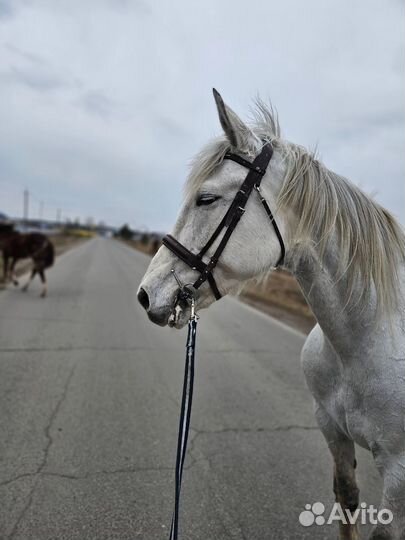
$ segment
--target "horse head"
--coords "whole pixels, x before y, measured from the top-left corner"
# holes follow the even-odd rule
[[[271,158],[265,170],[257,175],[261,184],[260,188],[269,206],[275,209],[277,199],[285,174],[284,160],[276,147],[270,146],[279,133],[273,121],[273,129],[263,133],[259,126],[251,127],[242,121],[223,101],[219,93],[213,90],[219,118],[224,134],[210,142],[195,158],[186,186],[184,200],[172,234],[176,239],[174,249],[183,250],[174,253],[163,245],[152,260],[138,291],[138,298],[152,322],[162,326],[169,324],[181,329],[187,321],[188,315],[185,303],[178,302],[179,289],[183,284],[192,289],[192,294],[196,296],[196,308],[200,310],[209,306],[220,296],[237,293],[247,281],[262,274],[275,266],[280,257],[280,242],[285,229],[285,219],[283,215],[277,214],[279,237],[269,222],[269,217],[263,209],[260,195],[253,189],[240,210],[243,215],[228,238],[211,274],[215,279],[215,288],[210,280],[204,280],[197,292],[191,285],[195,285],[198,274],[203,275],[205,265],[210,264],[221,241],[227,233],[231,222],[227,223],[225,218],[223,230],[215,237],[216,231],[231,208],[236,210],[235,199],[249,173],[253,163],[267,145],[271,147]],[[178,256],[182,253],[188,255],[188,264]],[[194,256],[200,252],[205,255],[201,257],[202,265]],[[231,152],[235,159],[227,159]],[[253,178],[252,188],[257,187]]]

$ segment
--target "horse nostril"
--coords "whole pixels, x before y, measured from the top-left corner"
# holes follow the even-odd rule
[[[138,293],[137,296],[139,302],[143,307],[146,311],[149,307],[149,298],[147,292],[142,288],[140,288]]]

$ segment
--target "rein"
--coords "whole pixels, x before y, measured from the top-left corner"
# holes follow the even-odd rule
[[[196,290],[207,280],[217,301],[222,297],[213,275],[213,271],[232,234],[245,211],[246,204],[252,192],[256,190],[273,227],[279,242],[281,252],[276,267],[283,263],[285,255],[285,248],[282,236],[269,206],[260,190],[260,184],[273,154],[273,147],[269,141],[263,147],[259,155],[251,163],[233,152],[227,152],[224,157],[235,162],[250,170],[223,218],[205,245],[198,254],[192,252],[172,236],[167,234],[161,242],[187,265],[200,274],[192,286]],[[204,262],[203,257],[224,229],[226,229],[217,247],[208,262]]]
[[[257,191],[261,202],[269,218],[279,242],[281,253],[276,266],[283,264],[285,253],[285,248],[282,236],[267,202],[260,192],[260,184],[272,156],[273,150],[271,143],[266,143],[263,147],[261,152],[252,163],[238,155],[230,152],[225,154],[224,159],[230,159],[250,170],[220,223],[205,245],[197,255],[193,253],[170,235],[166,235],[163,239],[162,243],[180,259],[194,270],[200,272],[199,276],[193,284],[183,286],[172,268],[172,273],[177,282],[179,289],[176,297],[174,309],[179,306],[190,305],[190,318],[188,324],[188,333],[186,347],[186,357],[179,426],[175,475],[175,499],[169,540],[178,540],[178,529],[181,485],[189,432],[194,384],[194,367],[197,323],[198,318],[195,312],[195,296],[198,288],[207,280],[214,295],[217,300],[222,296],[217,286],[213,273],[220,257],[240,219],[244,214],[246,204],[253,190]],[[204,262],[203,257],[225,228],[225,231],[217,247],[208,262]]]
[[[187,447],[190,423],[193,394],[194,380],[194,367],[197,323],[198,316],[195,314],[194,307],[195,303],[194,299],[191,295],[189,298],[191,310],[190,317],[188,324],[188,332],[186,346],[186,351],[185,370],[182,394],[181,411],[180,416],[178,438],[176,461],[175,478],[175,499],[169,540],[177,540],[178,536],[180,497],[183,469]]]

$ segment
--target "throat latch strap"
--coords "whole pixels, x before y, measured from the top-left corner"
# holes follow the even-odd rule
[[[260,202],[261,202],[266,212],[273,227],[278,240],[279,241],[281,253],[276,266],[277,268],[283,264],[285,257],[285,245],[282,236],[275,219],[273,214],[266,200],[263,196],[261,192],[260,186],[256,185],[255,188],[258,193],[260,198]]]

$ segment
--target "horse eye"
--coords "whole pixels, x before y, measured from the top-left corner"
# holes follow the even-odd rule
[[[218,196],[210,194],[202,194],[197,198],[196,203],[197,206],[208,205],[209,205],[216,201],[216,200],[220,199],[220,196]]]

